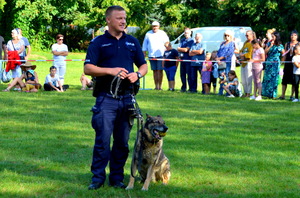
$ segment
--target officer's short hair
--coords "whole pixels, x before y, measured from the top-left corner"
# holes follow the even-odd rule
[[[113,6],[108,7],[105,13],[105,17],[107,17],[111,15],[111,14],[114,10],[121,11],[125,11],[125,9],[124,8],[120,6],[115,5]]]

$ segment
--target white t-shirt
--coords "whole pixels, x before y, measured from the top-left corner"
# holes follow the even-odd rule
[[[53,79],[49,73],[46,77],[45,82],[45,84],[48,84],[50,82],[56,87],[60,86],[58,85],[58,81],[60,81],[59,77],[56,73],[55,76],[54,75]]]
[[[300,55],[295,55],[294,57],[293,55],[292,61],[293,63],[296,62],[300,63]],[[293,73],[297,75],[300,75],[300,68],[298,68],[294,65]]]
[[[68,53],[68,49],[67,45],[63,44],[60,45],[56,43],[57,44],[53,44],[52,47],[52,51],[55,51],[60,52],[67,51]],[[54,62],[64,62],[66,60],[66,56],[61,56],[53,55]]]
[[[143,51],[148,51],[148,57],[162,57],[164,54],[165,48],[164,44],[169,41],[169,37],[167,35],[163,30],[158,30],[155,34],[152,29],[146,33],[143,43],[142,48]]]

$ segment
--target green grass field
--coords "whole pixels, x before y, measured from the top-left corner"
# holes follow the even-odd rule
[[[91,180],[90,168],[94,138],[94,133],[90,125],[91,115],[90,110],[94,103],[95,98],[91,97],[91,91],[81,91],[80,78],[83,62],[67,62],[66,84],[70,84],[70,89],[63,93],[41,91],[37,93],[12,92],[0,92],[0,197],[135,197],[250,197],[288,197],[299,197],[300,191],[300,151],[299,147],[300,139],[299,133],[300,103],[293,103],[289,101],[270,100],[254,101],[242,98],[229,98],[213,95],[192,94],[166,91],[142,90],[138,93],[137,99],[144,115],[161,115],[169,128],[167,135],[164,139],[164,151],[170,160],[172,176],[169,185],[165,186],[160,183],[151,183],[148,192],[141,191],[142,186],[139,182],[135,182],[135,189],[128,191],[113,188],[106,186],[96,191],[88,191],[87,187]],[[40,81],[43,84],[51,62],[36,62]],[[47,52],[39,52],[30,59],[51,59],[51,54]],[[125,184],[129,181],[131,152],[125,167]],[[146,77],[146,88],[154,88],[151,70]],[[84,59],[85,55],[81,53],[71,53],[67,59]],[[130,145],[130,150],[132,150],[136,135],[136,126],[131,132]],[[177,91],[180,87],[179,72],[177,72],[176,83]],[[164,78],[163,89],[167,90],[167,82]],[[0,84],[0,90],[4,89],[8,84]]]

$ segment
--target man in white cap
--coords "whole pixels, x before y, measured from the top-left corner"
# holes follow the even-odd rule
[[[149,59],[154,58],[163,58],[163,53],[164,55],[165,48],[164,43],[169,42],[169,38],[167,35],[164,31],[159,29],[161,27],[160,26],[159,22],[155,21],[152,24],[152,30],[148,31],[145,36],[142,47],[145,56],[146,58],[146,51],[148,51],[148,55]],[[154,60],[150,60],[151,70],[153,70],[153,76],[156,90],[162,90],[161,85],[162,85],[163,73],[162,61]]]

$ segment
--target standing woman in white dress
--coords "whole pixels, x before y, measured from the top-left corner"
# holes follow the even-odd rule
[[[56,41],[58,42],[52,45],[52,50],[54,62],[54,65],[57,69],[57,74],[59,75],[60,81],[63,86],[64,82],[64,78],[66,71],[66,57],[68,54],[68,49],[67,45],[63,43],[64,37],[61,33],[56,36]]]

